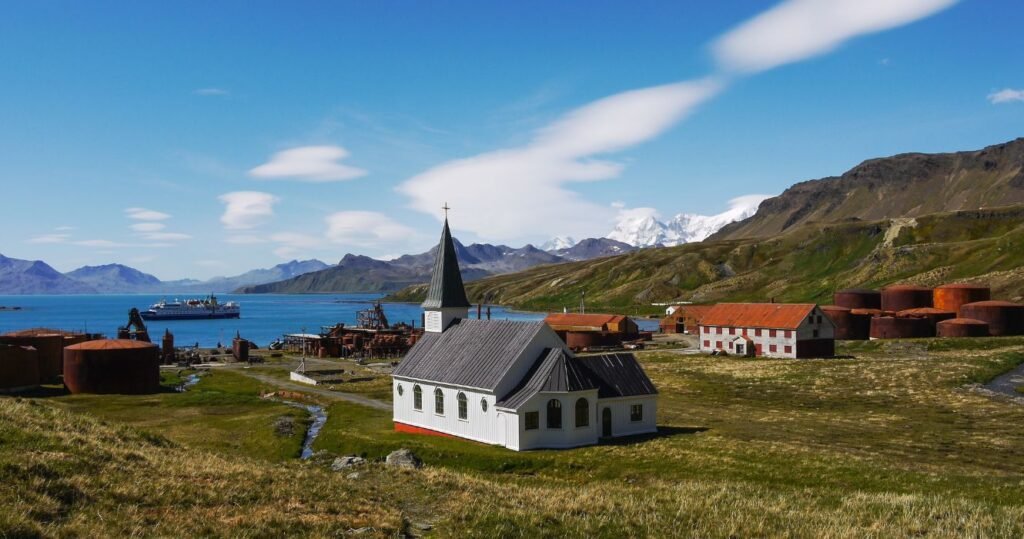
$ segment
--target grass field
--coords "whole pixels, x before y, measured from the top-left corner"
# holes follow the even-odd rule
[[[437,536],[833,536],[1023,536],[1024,520],[1024,406],[983,395],[971,387],[1024,362],[1024,337],[980,340],[925,340],[846,343],[839,348],[844,360],[753,360],[648,352],[638,355],[659,389],[659,436],[567,451],[514,452],[466,441],[394,433],[388,413],[340,402],[328,405],[329,420],[315,448],[337,454],[362,454],[375,459],[398,447],[409,447],[428,464],[421,472],[396,472],[376,463],[364,468],[356,481],[313,464],[283,458],[288,440],[264,441],[275,417],[291,411],[271,402],[246,400],[260,388],[237,373],[218,372],[187,394],[165,394],[152,397],[0,399],[0,526],[7,530],[90,535],[152,529],[164,534],[254,535],[331,535],[369,526],[367,533],[385,535],[410,528],[410,522],[430,522]],[[234,424],[205,408],[227,410],[246,419]],[[51,508],[36,514],[28,506]]]

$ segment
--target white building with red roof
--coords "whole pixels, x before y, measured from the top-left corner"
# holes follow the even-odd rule
[[[717,304],[707,311],[701,319],[699,329],[700,350],[707,353],[724,352],[732,355],[788,358],[830,357],[834,355],[835,326],[816,304],[736,303]]]

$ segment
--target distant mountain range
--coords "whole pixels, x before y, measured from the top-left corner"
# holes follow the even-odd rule
[[[62,274],[44,262],[14,259],[0,255],[0,294],[81,294],[134,293],[162,293],[201,294],[230,292],[240,287],[291,278],[301,274],[326,268],[327,264],[318,260],[292,261],[266,269],[257,269],[232,277],[218,277],[204,281],[189,279],[164,282],[154,276],[120,264],[110,264],[99,266],[87,266]]]
[[[249,293],[316,293],[339,292],[392,292],[429,279],[436,251],[435,247],[428,251],[415,255],[406,255],[387,261],[383,261],[356,255],[346,255],[337,265],[278,282],[242,287],[238,292]],[[503,245],[480,244],[464,245],[456,240],[455,245],[464,280],[470,281],[487,276],[517,272],[537,266],[616,255],[633,250],[632,246],[604,238],[584,240],[570,247],[546,252],[529,244],[518,249]]]
[[[649,214],[634,215],[623,218],[607,237],[636,247],[673,246],[702,241],[728,224],[749,218],[757,212],[759,204],[769,197],[765,195],[749,195],[731,200],[729,209],[724,212],[713,215],[705,215],[681,213],[664,222]]]

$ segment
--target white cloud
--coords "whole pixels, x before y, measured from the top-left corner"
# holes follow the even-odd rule
[[[167,226],[163,223],[155,222],[142,222],[130,225],[131,229],[137,232],[154,232],[162,230]]]
[[[63,226],[59,226],[54,229],[59,232],[71,231],[76,230],[76,227],[64,225]]]
[[[298,181],[315,182],[327,182],[349,180],[368,174],[365,170],[343,164],[339,162],[350,154],[347,150],[339,146],[307,146],[294,148],[275,153],[267,163],[257,166],[249,171],[250,176],[261,179],[270,179],[291,178]]]
[[[715,41],[711,49],[721,69],[743,73],[754,73],[828,53],[852,38],[897,27],[929,16],[953,5],[958,0],[787,0],[742,24]]]
[[[232,230],[241,230],[255,228],[273,216],[273,205],[278,202],[278,198],[268,193],[253,191],[239,191],[223,194],[219,198],[225,205],[225,210],[220,219],[225,228]]]
[[[208,87],[206,88],[200,88],[193,91],[193,94],[203,96],[220,96],[222,97],[230,95],[229,91],[221,88],[213,87]]]
[[[51,234],[45,234],[33,237],[25,241],[28,243],[37,244],[49,244],[66,243],[72,235],[63,233],[53,233]]]
[[[1024,102],[1024,89],[1015,89],[1008,88],[989,94],[987,98],[991,104],[1000,104],[1014,102]]]
[[[240,234],[229,235],[225,240],[226,243],[240,245],[250,245],[266,243],[267,239],[256,235]]]
[[[416,235],[415,230],[399,223],[382,213],[367,211],[342,211],[330,215],[326,218],[327,226],[326,239],[337,244],[364,247],[380,247],[384,244],[406,243]]]
[[[586,236],[604,228],[614,214],[608,208],[582,199],[578,193],[565,187],[568,183],[604,180],[616,177],[623,171],[620,163],[599,158],[604,154],[624,149],[655,137],[683,118],[695,107],[718,92],[721,86],[713,78],[665,85],[620,93],[578,108],[537,132],[532,142],[522,147],[491,152],[442,164],[412,178],[400,185],[397,190],[411,198],[412,208],[438,216],[441,203],[448,200],[458,216],[455,227],[472,231],[489,240],[515,239],[527,234],[549,234],[555,229],[560,234]]]
[[[150,233],[145,233],[138,235],[141,237],[148,240],[159,241],[177,241],[189,239],[193,236],[184,233],[166,232],[152,232]]]
[[[138,207],[124,209],[124,211],[127,217],[134,220],[147,221],[159,221],[169,219],[171,215],[161,212]]]

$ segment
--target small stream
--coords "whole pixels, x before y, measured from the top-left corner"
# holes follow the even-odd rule
[[[285,400],[279,400],[287,405],[306,410],[310,415],[313,420],[306,433],[303,443],[300,459],[305,460],[310,458],[313,453],[313,444],[327,420],[327,414],[323,407],[318,405],[308,404]]]
[[[200,381],[201,375],[197,373],[193,373],[188,376],[182,383],[175,388],[177,392],[181,393],[186,391]]]

